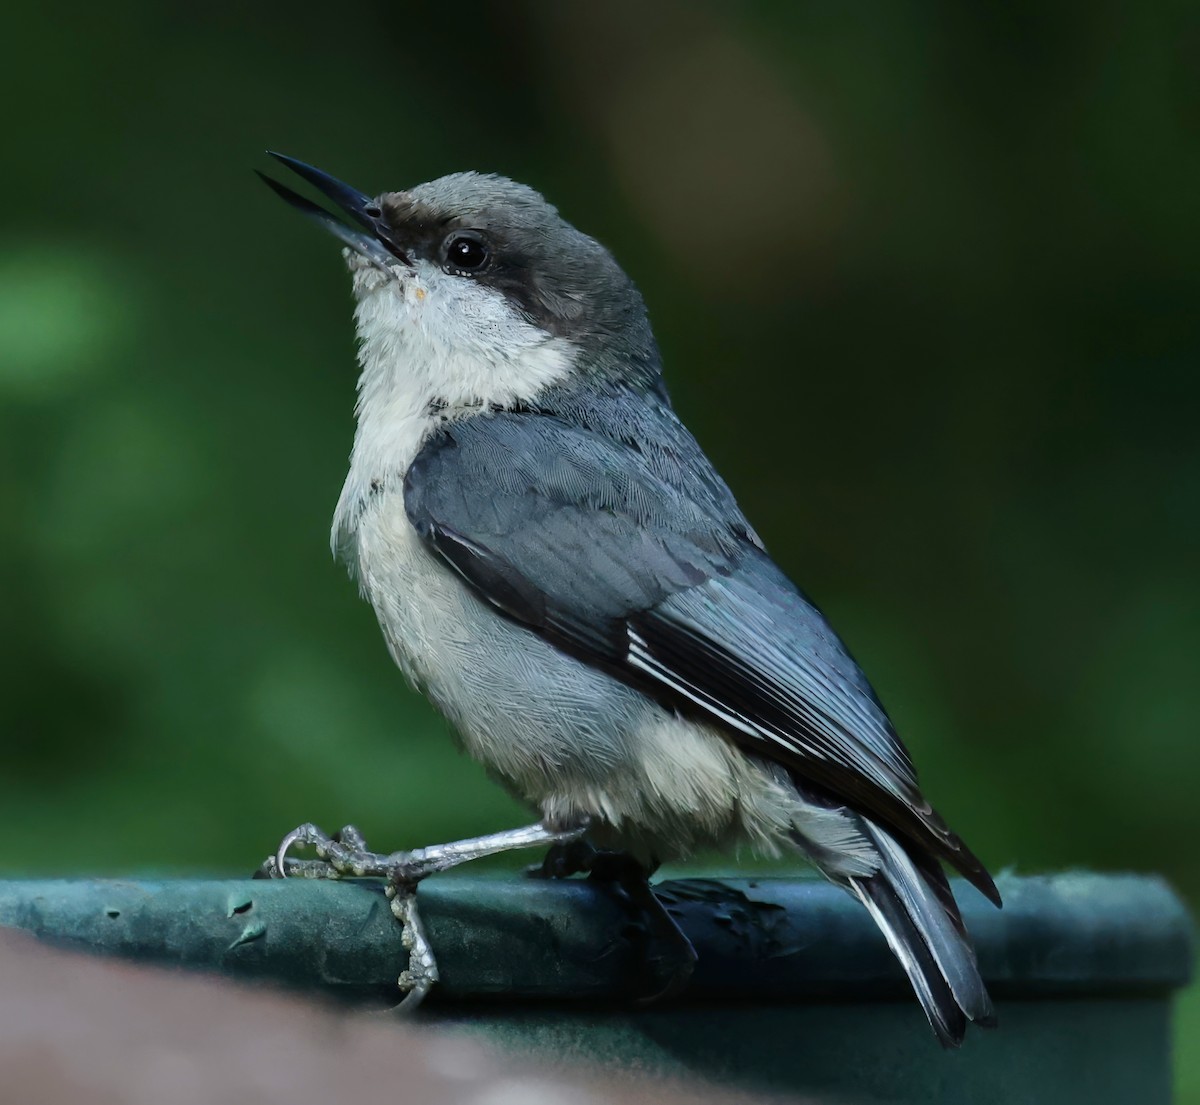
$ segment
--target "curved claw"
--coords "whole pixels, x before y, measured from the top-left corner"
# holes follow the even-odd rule
[[[409,1015],[415,1011],[432,989],[433,979],[423,979],[411,988],[404,997],[391,1009],[396,1015]]]
[[[307,835],[306,831],[308,825],[298,827],[287,834],[280,843],[275,854],[275,861],[278,878],[288,878],[285,861],[287,853],[292,846],[302,841]]]
[[[281,842],[275,854],[275,865],[278,878],[288,878],[285,865],[286,855],[294,841],[294,831],[286,835]]]

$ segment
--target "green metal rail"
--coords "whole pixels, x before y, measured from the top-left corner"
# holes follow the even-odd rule
[[[657,1007],[632,1004],[665,968],[622,901],[594,882],[445,877],[422,884],[419,898],[443,978],[420,1017],[481,1032],[513,1049],[692,1073],[740,1086],[835,1094],[838,1101],[1165,1102],[1169,1100],[1169,998],[1191,976],[1192,928],[1187,912],[1163,881],[1150,877],[1072,874],[1000,880],[1006,908],[997,912],[968,887],[956,885],[984,974],[999,1003],[1000,1029],[972,1032],[961,1052],[946,1055],[936,1046],[894,960],[865,912],[838,889],[814,879],[698,879],[659,883],[657,890],[697,948],[700,962],[683,997]],[[394,982],[407,963],[399,932],[378,882],[94,880],[0,882],[0,924],[23,928],[59,945],[313,988],[368,1001],[395,1000]]]

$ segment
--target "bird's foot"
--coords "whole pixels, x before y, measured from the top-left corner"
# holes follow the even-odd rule
[[[420,1004],[439,979],[438,965],[424,928],[417,905],[415,882],[405,885],[390,881],[386,892],[390,902],[392,913],[402,923],[402,942],[409,955],[408,965],[398,978],[397,985],[406,993],[396,1007],[397,1012],[410,1012]]]
[[[580,838],[563,844],[556,844],[549,848],[542,861],[525,869],[525,877],[537,879],[565,879],[577,874],[591,872],[596,858],[600,853],[587,839]]]
[[[266,859],[254,877],[277,878],[294,877],[334,879],[348,877],[390,877],[396,865],[404,860],[406,853],[381,854],[370,851],[360,831],[352,825],[347,825],[331,836],[312,823],[306,823],[287,833],[272,856]],[[288,854],[293,848],[313,848],[317,859],[295,859]]]
[[[417,884],[426,877],[470,861],[506,851],[543,845],[563,846],[579,839],[587,829],[586,821],[565,827],[542,824],[403,852],[377,853],[369,850],[361,833],[353,826],[346,826],[331,836],[312,823],[305,823],[286,835],[273,855],[267,858],[255,874],[256,878],[304,877],[309,878],[380,877],[386,880],[386,892],[394,916],[402,925],[402,941],[409,954],[409,965],[397,981],[405,996],[396,1008],[407,1013],[416,1008],[439,979],[438,966],[416,903]],[[318,859],[294,859],[287,854],[295,847],[312,847]]]
[[[655,894],[649,880],[651,870],[627,853],[597,849],[584,839],[553,845],[541,864],[526,871],[530,877],[559,879],[586,872],[589,878],[612,888],[632,915],[632,924],[643,947],[643,957],[653,981],[651,990],[637,999],[640,1004],[648,1004],[675,997],[685,988],[692,975],[697,959],[694,946]]]
[[[254,877],[281,878],[292,877],[336,879],[350,877],[380,877],[386,880],[386,894],[393,914],[402,926],[401,942],[408,953],[408,966],[396,982],[405,995],[396,1008],[409,1013],[422,1002],[439,978],[438,966],[422,921],[416,899],[417,883],[436,868],[413,860],[414,853],[376,853],[369,849],[361,832],[352,825],[345,826],[335,834],[329,835],[312,823],[305,823],[286,835],[273,855],[264,862]],[[298,859],[288,855],[292,848],[312,847],[317,859]]]

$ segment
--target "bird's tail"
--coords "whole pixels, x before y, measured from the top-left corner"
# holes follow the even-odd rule
[[[935,1033],[945,1048],[961,1045],[969,1021],[989,1027],[996,1024],[992,1003],[981,977],[974,952],[945,874],[936,859],[913,854],[880,827],[864,819],[862,825],[878,850],[881,865],[873,874],[840,880],[859,898],[875,920],[907,975]]]

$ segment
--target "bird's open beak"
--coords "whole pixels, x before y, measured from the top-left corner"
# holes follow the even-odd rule
[[[260,172],[259,176],[275,193],[303,214],[310,218],[358,253],[385,268],[397,260],[412,268],[412,263],[404,251],[389,239],[389,231],[380,209],[370,197],[305,163],[278,153],[266,151],[274,158],[303,178],[339,207],[356,226],[349,225],[325,209],[301,196],[284,185]]]

